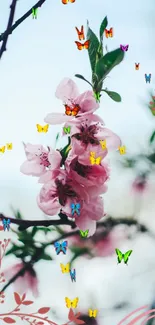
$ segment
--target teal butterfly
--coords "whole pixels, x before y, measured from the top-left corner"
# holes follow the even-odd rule
[[[126,265],[129,259],[130,254],[131,256],[132,250],[130,250],[123,254],[117,247],[115,250],[115,251],[117,255],[118,263],[119,263],[123,262],[121,261],[124,260],[124,262]]]
[[[80,230],[80,233],[81,237],[86,238],[88,236],[89,230],[85,230],[85,231]]]
[[[64,129],[63,127],[64,133],[69,134],[70,134],[71,127],[69,125],[68,127],[64,127]]]

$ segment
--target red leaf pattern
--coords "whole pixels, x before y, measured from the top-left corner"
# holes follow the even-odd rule
[[[9,317],[4,317],[3,320],[5,323],[12,324],[17,322],[13,319]]]
[[[85,324],[85,322],[84,321],[79,319],[75,319],[74,322],[77,324]]]
[[[75,317],[74,313],[72,309],[69,310],[68,318],[71,322],[72,321],[76,318]]]
[[[26,297],[26,293],[24,293],[21,299],[23,301],[24,301]]]
[[[28,305],[33,304],[33,301],[26,301],[22,302],[22,305]]]
[[[22,301],[21,300],[20,295],[18,293],[14,292],[14,298],[17,305],[20,305]]]
[[[40,308],[38,311],[39,314],[43,314],[47,313],[50,309],[49,307],[42,307],[44,308]]]

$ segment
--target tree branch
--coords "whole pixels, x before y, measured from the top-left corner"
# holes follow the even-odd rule
[[[2,45],[0,51],[0,60],[3,54],[6,50],[6,46],[9,34],[8,30],[9,31],[11,29],[14,17],[16,7],[17,1],[18,0],[13,0],[11,5],[10,6],[10,13],[7,27],[6,32],[6,34],[4,36]]]
[[[5,37],[8,37],[9,34],[13,34],[11,33],[25,20],[32,14],[32,10],[33,8],[36,9],[42,6],[42,4],[47,0],[40,0],[29,10],[20,18],[14,23],[11,27],[7,28],[7,30],[0,35],[0,42],[4,40]]]

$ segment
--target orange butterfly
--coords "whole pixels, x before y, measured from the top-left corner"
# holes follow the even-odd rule
[[[106,38],[112,37],[111,38],[113,37],[113,28],[108,29],[110,30],[106,29],[105,30],[105,34]]]
[[[74,0],[62,0],[63,5],[64,4],[67,4],[69,2],[74,3],[76,1]]]
[[[71,106],[65,105],[65,114],[69,116],[76,116],[78,113],[80,109],[80,107],[77,103],[73,108],[69,107]]]
[[[135,70],[139,70],[139,67],[140,63],[135,63]]]
[[[90,40],[87,40],[83,45],[82,43],[75,41],[75,42],[77,46],[78,50],[87,49],[89,48]]]
[[[85,27],[81,26],[81,31],[79,31],[79,30],[76,26],[75,28],[77,32],[79,40],[84,40],[85,39],[84,32],[84,28]]]

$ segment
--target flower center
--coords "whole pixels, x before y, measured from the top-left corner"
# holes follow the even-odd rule
[[[95,137],[95,133],[96,135],[98,130],[96,125],[92,125],[88,127],[87,124],[85,126],[81,126],[81,132],[75,134],[71,137],[75,137],[78,140],[82,141],[85,145],[92,144],[97,145],[99,144],[99,140]]]
[[[68,197],[73,198],[77,197],[77,196],[76,192],[72,189],[71,185],[67,184],[62,184],[62,182],[60,180],[56,179],[55,181],[57,188],[57,194],[59,199],[59,203],[63,206],[65,206]]]
[[[92,168],[91,166],[86,166],[81,164],[77,161],[76,161],[73,167],[73,170],[77,172],[77,174],[85,178],[87,177],[90,172]]]
[[[48,153],[42,153],[40,156],[40,165],[42,165],[46,167],[49,167],[50,165],[50,163],[48,159]]]

